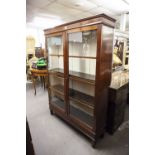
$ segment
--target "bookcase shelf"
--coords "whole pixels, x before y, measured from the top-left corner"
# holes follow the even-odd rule
[[[65,105],[64,100],[60,99],[62,98],[57,97],[53,97],[52,99],[52,103],[57,107],[62,108],[60,109],[65,109]]]
[[[65,55],[55,54],[51,54],[48,56],[52,56],[63,57]]]
[[[95,76],[93,75],[80,72],[73,71],[69,71],[69,78],[75,80],[90,84],[95,85]],[[63,69],[58,68],[54,68],[56,69],[49,70],[49,74],[52,74],[56,76],[64,77]]]
[[[83,121],[84,123],[92,128],[93,126],[94,120],[93,116],[90,115],[85,112],[77,107],[73,104],[71,104],[70,109],[70,115],[73,117],[75,117],[79,120]]]
[[[90,59],[96,59],[96,57],[88,56],[82,56],[70,55],[69,57],[73,58],[77,58]]]
[[[48,71],[49,75],[53,74],[51,75],[56,76],[64,78],[64,76],[63,69],[59,68],[54,68],[56,69],[52,69]]]
[[[51,87],[52,90],[62,95],[64,95],[64,86],[59,84],[57,85],[55,85]]]
[[[82,81],[80,82],[85,82],[91,84],[93,84],[94,86],[95,82],[95,76],[93,75],[80,72],[73,71],[69,71],[69,78],[75,80]]]
[[[76,90],[70,88],[69,91],[69,98],[74,101],[78,102],[84,105],[89,108],[93,109],[94,105],[94,97],[83,93]],[[64,95],[64,86],[59,84],[57,85],[55,85],[50,87],[52,90],[53,91],[58,93],[62,95]]]
[[[86,106],[93,109],[94,105],[94,97],[83,93],[73,89],[69,89],[69,96],[71,100],[78,102],[85,105]]]

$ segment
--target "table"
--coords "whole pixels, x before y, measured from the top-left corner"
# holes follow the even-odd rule
[[[34,93],[36,96],[36,81],[35,77],[41,77],[41,81],[43,82],[44,88],[45,90],[45,86],[48,76],[48,70],[44,69],[45,70],[34,69],[30,69],[32,76],[32,80],[35,92]]]

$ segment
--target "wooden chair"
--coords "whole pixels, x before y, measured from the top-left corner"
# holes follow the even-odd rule
[[[48,74],[48,70],[45,69],[45,70],[32,69],[30,70],[32,75],[32,80],[35,93],[34,91],[35,96],[36,94],[36,78],[39,77],[40,77],[41,81],[42,85],[43,83],[44,89],[47,87]]]

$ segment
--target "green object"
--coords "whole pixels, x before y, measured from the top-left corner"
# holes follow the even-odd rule
[[[47,66],[47,64],[45,58],[39,58],[37,62],[37,67],[40,67]]]

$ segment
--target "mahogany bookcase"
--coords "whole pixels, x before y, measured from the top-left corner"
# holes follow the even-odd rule
[[[49,106],[51,114],[56,114],[77,129],[87,136],[92,140],[92,146],[95,147],[98,138],[104,135],[107,109],[108,89],[111,81],[112,65],[113,38],[115,22],[116,20],[104,14],[99,15],[83,19],[65,24],[49,29],[44,30],[45,36],[45,40],[48,64],[48,82]]]

